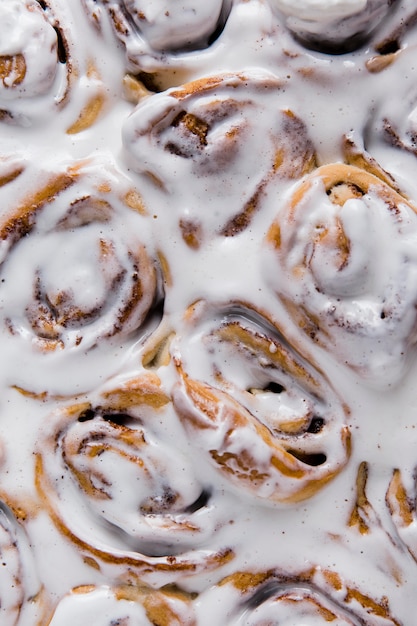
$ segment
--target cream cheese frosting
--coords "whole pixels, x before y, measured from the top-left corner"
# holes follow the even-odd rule
[[[75,623],[103,626],[171,625],[414,626],[417,584],[416,442],[417,214],[415,87],[416,12],[413,1],[341,1],[228,0],[205,3],[126,0],[13,0],[0,6],[0,339],[0,622],[6,626],[64,626]]]

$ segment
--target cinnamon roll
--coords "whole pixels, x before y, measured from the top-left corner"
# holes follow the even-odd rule
[[[309,48],[322,52],[334,54],[341,54],[353,51],[364,45],[389,12],[396,0],[357,0],[349,2],[342,0],[336,0],[330,3],[325,0],[303,0],[299,2],[293,2],[289,0],[270,0],[271,4],[279,10],[284,17],[286,26],[302,44]]]
[[[204,78],[144,99],[136,108],[124,124],[123,137],[129,164],[137,173],[148,175],[159,190],[161,208],[165,213],[176,215],[185,240],[196,248],[205,237],[215,235],[234,236],[247,228],[260,208],[266,187],[272,179],[279,179],[284,185],[310,171],[315,166],[315,151],[304,123],[288,108],[278,108],[277,99],[284,90],[284,83],[271,75],[252,71],[241,74],[223,74]],[[260,135],[265,139],[259,143]]]
[[[157,573],[160,581],[171,582],[178,576],[189,576],[204,569],[209,571],[226,563],[234,556],[229,544],[221,546],[222,528],[228,520],[209,484],[200,483],[191,459],[179,446],[173,446],[166,429],[173,418],[168,398],[163,391],[157,374],[145,374],[124,382],[118,388],[105,388],[97,398],[64,407],[50,418],[50,424],[37,453],[36,481],[39,494],[59,530],[96,564],[97,568],[105,572],[111,567],[111,575],[150,578]]]
[[[350,455],[350,432],[345,424],[346,410],[322,374],[309,365],[286,340],[281,331],[260,312],[239,303],[226,307],[202,306],[203,310],[189,325],[186,344],[180,342],[174,353],[180,378],[173,395],[175,408],[188,434],[226,483],[241,493],[265,502],[292,503],[311,497],[343,469]]]
[[[49,169],[41,169],[23,162],[23,171],[2,190],[13,195],[13,202],[4,203],[5,210],[0,220],[0,319],[4,359],[8,362],[7,383],[39,397],[60,397],[88,391],[119,371],[135,344],[139,347],[160,320],[163,296],[156,255],[153,249],[146,210],[139,192],[107,156],[95,159],[51,164]]]
[[[128,626],[163,626],[195,626],[195,622],[191,608],[191,603],[186,594],[173,590],[169,591],[155,591],[142,585],[138,587],[130,586],[113,588],[104,586],[85,585],[75,588],[60,601],[48,626],[71,626],[78,624],[90,622],[97,626],[119,625]]]
[[[4,503],[0,501],[0,555],[1,559],[0,580],[0,607],[1,621],[4,626],[23,626],[30,623],[35,624],[40,615],[39,599],[41,590],[41,585],[35,568],[34,561],[26,534],[9,507]]]
[[[54,81],[58,70],[58,44],[57,35],[45,12],[41,8],[40,4],[34,0],[11,0],[1,5],[1,33],[0,80],[1,105],[5,108],[7,102],[14,99],[35,97],[49,89]],[[7,109],[2,112],[3,116],[7,115]]]
[[[332,623],[342,626],[360,626],[364,624],[371,626],[399,626],[400,622],[393,617],[385,598],[373,599],[347,583],[335,571],[313,568],[296,576],[287,575],[274,571],[244,571],[235,573],[220,582],[218,586],[205,592],[200,599],[198,607],[198,625],[207,626],[213,622],[213,609],[215,613],[216,622],[219,626],[228,625],[263,626],[267,624],[278,624],[282,626],[294,626],[300,624],[312,624],[322,626]]]
[[[202,4],[197,4],[190,0],[186,2],[159,0],[151,4],[143,0],[100,0],[111,20],[115,35],[125,47],[128,69],[136,73],[142,71],[149,73],[179,63],[188,57],[209,48],[220,35],[225,26],[233,4],[233,0],[215,0]]]
[[[28,343],[43,352],[74,350],[88,351],[100,341],[116,336],[127,337],[143,325],[156,298],[157,288],[155,264],[144,243],[148,238],[144,218],[139,212],[144,210],[138,193],[111,164],[103,160],[77,163],[58,173],[39,174],[38,190],[23,197],[19,205],[10,209],[0,222],[0,238],[2,242],[1,288],[2,294],[2,319],[11,336],[21,344]],[[21,175],[16,184],[25,185],[27,175],[31,183],[33,172]]]
[[[268,249],[265,258],[265,271],[268,281],[285,305],[300,329],[312,340],[323,346],[372,384],[383,385],[396,383],[403,374],[407,355],[416,341],[417,263],[415,252],[417,232],[416,209],[407,199],[375,175],[351,165],[336,163],[320,167],[296,187],[278,215],[267,236]]]
[[[68,103],[72,102],[72,108],[63,118],[68,133],[74,134],[86,129],[94,123],[103,108],[105,97],[98,70],[87,51],[85,55],[70,26],[71,20],[64,5],[54,0],[9,0],[0,5],[0,120],[26,127],[38,125],[51,120],[50,116],[62,112]]]

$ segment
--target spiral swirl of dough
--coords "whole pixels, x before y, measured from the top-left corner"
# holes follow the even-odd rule
[[[144,374],[115,388],[107,388],[96,400],[68,406],[52,417],[53,426],[40,447],[37,469],[38,488],[58,528],[78,546],[88,551],[93,559],[123,572],[127,566],[142,577],[156,572],[170,582],[178,575],[189,575],[202,569],[218,567],[233,556],[228,546],[215,550],[214,533],[221,537],[221,527],[227,520],[209,490],[195,475],[192,461],[153,427],[156,419],[166,425],[170,420],[169,398],[162,391],[158,377],[153,374]]]
[[[58,53],[58,46],[56,33],[39,4],[33,0],[10,0],[6,3],[2,3],[0,10],[0,102],[3,107],[8,100],[16,98],[30,98],[38,95],[49,89],[54,80],[57,71]]]
[[[212,612],[207,610],[206,606],[215,607],[215,623],[221,626],[262,626],[266,625],[295,626],[307,624],[311,626],[324,626],[335,623],[339,626],[361,626],[365,624],[369,626],[399,626],[399,622],[391,615],[385,599],[375,600],[344,581],[335,571],[323,570],[317,567],[295,576],[273,571],[248,571],[236,572],[220,582],[218,586],[206,591],[200,599],[197,615],[199,626],[209,626],[214,616]]]
[[[0,229],[3,262],[1,268],[3,297],[2,318],[13,337],[21,342],[31,344],[43,352],[92,349],[98,342],[116,336],[127,337],[142,326],[156,297],[156,271],[154,262],[148,253],[143,241],[147,239],[143,216],[138,213],[143,210],[139,195],[111,164],[103,160],[77,163],[58,173],[40,173],[37,191],[27,193],[19,205],[2,218]],[[12,184],[24,186],[28,177],[30,185],[33,175],[29,169],[21,173]]]
[[[150,176],[160,190],[162,207],[167,211],[178,213],[180,225],[186,221],[190,231],[233,236],[246,229],[261,205],[265,188],[272,179],[278,178],[283,181],[296,180],[315,166],[315,152],[303,122],[290,109],[277,107],[276,99],[284,85],[275,76],[254,71],[243,74],[230,74],[207,77],[144,99],[125,122],[123,130],[124,144],[133,170]],[[198,246],[198,241],[191,239],[190,245]],[[227,207],[224,202],[226,195],[228,199]],[[261,135],[265,141],[258,142]]]
[[[66,7],[53,0],[46,0],[42,3],[35,0],[9,0],[0,4],[0,120],[25,127],[41,125],[54,120],[58,125],[62,123],[68,134],[76,134],[89,127],[95,122],[102,110],[105,100],[105,95],[99,73],[88,52],[75,38],[70,16],[71,7]],[[62,122],[57,114],[61,113]],[[67,106],[66,114],[62,113]]]
[[[272,287],[284,302],[299,327],[313,340],[324,346],[340,360],[358,372],[372,384],[381,385],[398,381],[404,369],[407,353],[416,340],[417,266],[416,246],[417,218],[414,206],[377,176],[354,166],[335,163],[320,168],[307,177],[294,191],[278,215],[267,236],[268,248],[265,258],[265,272]]]
[[[243,493],[265,502],[292,503],[311,497],[343,469],[350,455],[350,432],[344,424],[345,410],[336,395],[313,367],[308,364],[285,339],[279,329],[260,313],[236,303],[234,307],[212,307],[202,304],[203,312],[199,320],[197,315],[188,331],[193,353],[180,343],[175,353],[180,379],[174,393],[174,405],[188,433],[227,483]]]

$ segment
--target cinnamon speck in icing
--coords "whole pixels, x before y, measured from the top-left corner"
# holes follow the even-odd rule
[[[75,623],[102,626],[327,626],[414,626],[417,585],[416,429],[417,319],[417,240],[416,9],[414,0],[213,0],[207,3],[154,0],[4,0],[0,5],[0,624],[6,626],[68,626]]]

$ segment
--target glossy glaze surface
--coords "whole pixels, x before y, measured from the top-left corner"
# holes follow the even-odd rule
[[[6,626],[63,626],[95,622],[99,626],[178,625],[314,626],[414,626],[417,583],[416,445],[417,167],[416,13],[413,0],[339,2],[235,0],[208,3],[114,0],[15,0],[0,7],[0,338],[0,554],[0,622]]]

